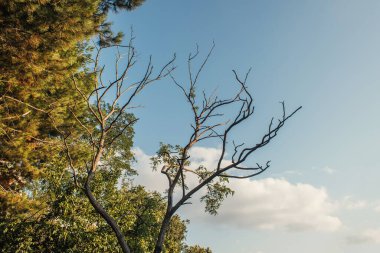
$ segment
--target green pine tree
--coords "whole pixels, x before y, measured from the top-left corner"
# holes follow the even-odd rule
[[[23,188],[29,183],[43,175],[50,165],[51,155],[57,152],[60,148],[59,133],[56,129],[63,129],[68,128],[75,134],[76,130],[72,126],[75,120],[67,105],[79,116],[86,114],[85,106],[80,100],[71,79],[74,74],[81,77],[77,84],[82,91],[87,94],[95,87],[96,83],[91,76],[86,76],[83,71],[87,63],[88,55],[91,48],[85,41],[94,36],[98,35],[98,43],[103,44],[120,43],[122,34],[113,34],[106,19],[109,10],[132,10],[142,4],[143,1],[91,0],[15,0],[13,1],[0,1],[0,146],[0,217],[27,210],[32,205],[22,193]]]

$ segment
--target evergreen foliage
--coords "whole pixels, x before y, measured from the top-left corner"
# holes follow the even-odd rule
[[[96,213],[81,189],[75,186],[72,173],[68,168],[65,150],[62,144],[62,136],[69,135],[75,142],[70,143],[74,163],[81,163],[90,157],[75,116],[89,127],[94,126],[94,119],[90,117],[86,105],[75,90],[73,79],[75,75],[75,85],[87,95],[97,86],[96,78],[85,69],[92,49],[85,41],[96,35],[98,46],[105,47],[120,43],[123,35],[120,33],[114,34],[106,18],[109,11],[132,10],[141,5],[145,0],[15,0],[0,2],[0,184],[0,252],[118,252],[119,248],[118,243],[110,228],[100,216]],[[131,178],[136,172],[131,168],[133,131],[132,126],[120,136],[106,153],[101,171],[94,180],[94,194],[102,200],[102,204],[118,222],[134,252],[152,252],[164,213],[166,203],[159,194],[147,192],[143,187],[131,185]],[[186,222],[175,216],[172,220],[164,245],[165,252],[182,252],[187,247],[184,243],[186,231]],[[134,117],[130,114],[122,114],[126,120]],[[77,180],[84,180],[79,175]],[[107,110],[107,105],[102,109]]]
[[[68,109],[68,105],[76,105],[72,108],[78,116],[86,113],[85,106],[77,102],[79,94],[73,93],[73,87],[71,78],[74,74],[81,77],[77,84],[83,92],[88,93],[96,84],[92,78],[84,74],[83,70],[86,66],[90,47],[84,42],[92,36],[98,35],[100,44],[109,44],[121,42],[122,34],[113,35],[109,23],[105,22],[108,11],[111,6],[114,11],[121,9],[131,10],[140,5],[143,1],[58,0],[15,0],[13,1],[0,1],[0,164],[0,185],[2,189],[0,193],[1,212],[6,212],[7,208],[23,210],[26,199],[21,192],[25,185],[42,175],[49,165],[50,156],[59,150],[57,139],[59,135],[55,128],[71,127],[71,131],[76,131],[72,127],[74,120]]]

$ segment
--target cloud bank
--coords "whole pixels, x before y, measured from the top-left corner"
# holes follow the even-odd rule
[[[353,244],[372,243],[380,244],[380,229],[368,229],[361,231],[346,238],[348,243]]]
[[[299,183],[295,184],[291,183],[284,179],[266,178],[267,179],[255,180],[243,179],[230,181],[230,186],[235,192],[234,196],[225,200],[222,205],[217,216],[211,216],[203,212],[204,206],[197,201],[195,197],[191,200],[193,204],[182,207],[181,212],[190,218],[213,223],[224,225],[248,228],[275,229],[279,228],[294,231],[308,230],[329,231],[337,230],[341,225],[340,219],[333,215],[336,207],[329,197],[327,191],[323,188],[317,188],[309,184],[305,184]],[[146,154],[140,149],[136,148],[134,151],[137,161],[136,167],[140,175],[134,183],[144,185],[147,189],[162,192],[166,189],[167,185],[165,178],[161,173],[152,171],[150,163],[150,156]],[[191,150],[191,154],[193,166],[198,166],[201,164],[209,168],[216,164],[219,156],[220,150],[213,148],[198,147]],[[196,185],[195,180],[189,185]]]
[[[256,227],[266,229],[284,228],[292,231],[307,230],[332,231],[337,230],[341,225],[341,221],[336,217],[332,215],[335,210],[335,205],[331,202],[325,189],[321,188],[317,188],[308,184],[293,184],[283,179],[269,178],[251,181],[247,179],[231,182],[231,186],[235,191],[234,197],[226,200],[220,210],[220,214],[213,219],[215,222],[247,228]]]

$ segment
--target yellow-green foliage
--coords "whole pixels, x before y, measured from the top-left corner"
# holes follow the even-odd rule
[[[65,133],[71,132],[74,137],[80,138],[80,130],[73,117],[72,110],[79,118],[87,118],[86,106],[76,90],[71,78],[75,73],[78,87],[86,94],[95,87],[94,79],[83,72],[88,59],[88,47],[85,42],[89,37],[104,33],[109,36],[100,36],[103,43],[114,43],[120,41],[120,34],[113,36],[109,25],[104,23],[109,9],[133,9],[143,1],[97,0],[13,0],[11,1],[0,1],[0,190],[1,214],[20,213],[16,209],[28,211],[22,207],[31,202],[25,192],[25,187],[36,179],[43,178],[46,171],[56,166],[55,157],[62,159],[62,137],[57,129]],[[80,152],[81,147],[77,146],[75,151]],[[19,201],[14,201],[15,196],[19,196]],[[0,222],[7,218],[1,215]]]
[[[85,169],[82,162],[90,160],[87,143],[83,138],[82,130],[76,122],[72,112],[90,128],[95,125],[88,113],[87,106],[76,90],[71,76],[75,75],[76,84],[86,95],[97,86],[93,77],[85,71],[88,55],[87,46],[84,41],[95,35],[99,35],[99,43],[105,45],[120,42],[120,34],[114,35],[110,30],[110,25],[104,22],[109,10],[131,10],[142,4],[145,0],[14,0],[0,2],[0,238],[1,252],[119,252],[119,247],[116,238],[108,225],[94,210],[80,189],[74,187],[72,173],[68,168],[62,143],[62,134],[71,134],[69,144],[71,148],[74,165]],[[165,208],[165,203],[160,195],[146,192],[143,187],[132,187],[127,183],[119,183],[121,176],[134,174],[130,167],[133,130],[131,126],[104,155],[103,168],[94,179],[94,193],[108,212],[117,220],[134,252],[149,252],[153,250]],[[184,248],[186,225],[178,216],[174,216],[164,245],[164,252],[181,252]],[[86,170],[78,171],[78,180],[83,182]],[[134,117],[126,113],[123,117]],[[92,128],[96,136],[96,128]]]
[[[68,125],[72,119],[66,105],[71,104],[78,100],[70,79],[86,62],[85,47],[82,42],[98,32],[99,27],[105,18],[105,14],[99,11],[100,1],[88,0],[52,0],[36,1],[15,0],[13,1],[0,1],[0,119],[0,177],[3,181],[2,187],[8,190],[17,191],[27,182],[39,175],[46,161],[46,155],[56,148],[55,139],[58,134],[54,127],[64,124]],[[90,80],[84,80],[79,84],[82,90],[87,91],[94,87]],[[78,112],[83,111],[83,107],[76,105]]]

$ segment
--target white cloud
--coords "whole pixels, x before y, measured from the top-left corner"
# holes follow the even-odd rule
[[[355,199],[351,196],[345,196],[343,199],[339,204],[341,209],[354,210],[367,208],[369,205],[369,203],[367,201],[363,200],[359,200]]]
[[[141,185],[145,186],[148,190],[153,191],[157,191],[161,193],[165,191],[167,187],[167,183],[165,180],[165,176],[158,171],[153,171],[151,163],[150,156],[146,154],[139,148],[133,148],[133,152],[137,161],[134,167],[137,171],[139,175],[134,179],[134,184]]]
[[[308,184],[292,184],[284,179],[278,179],[268,178],[260,180],[252,181],[247,179],[239,180],[235,180],[231,182],[231,188],[235,191],[235,195],[231,198],[225,200],[216,217],[202,216],[208,220],[220,224],[232,225],[238,227],[251,228],[256,227],[266,229],[284,228],[292,231],[307,230],[333,231],[341,227],[341,221],[333,215],[336,206],[331,202],[325,189],[321,188],[317,188]]]
[[[137,161],[134,167],[137,171],[139,175],[134,181],[136,185],[137,184],[144,185],[148,189],[152,191],[164,192],[167,188],[167,184],[166,177],[158,171],[153,171],[150,158],[152,157],[144,153],[144,151],[139,148],[134,148],[133,152]],[[215,168],[213,167],[217,164],[221,151],[220,149],[213,148],[197,147],[193,147],[189,152],[191,163],[191,168],[195,169],[201,165],[202,165],[211,170]],[[196,185],[198,181],[195,177],[192,177],[192,175],[188,175],[187,179],[187,185],[191,187]],[[226,160],[222,160],[222,166],[230,163]]]
[[[217,216],[213,217],[203,212],[204,208],[202,204],[195,200],[196,197],[192,198],[193,205],[181,207],[181,213],[192,219],[196,218],[208,222],[216,222],[220,224],[233,225],[239,227],[251,228],[255,227],[259,228],[268,229],[283,228],[291,230],[314,230],[333,231],[337,229],[341,226],[341,221],[333,213],[336,207],[329,198],[327,191],[323,188],[317,188],[308,184],[293,184],[283,179],[266,178],[266,179],[252,181],[248,179],[235,180],[231,180],[230,186],[235,192],[234,196],[225,200],[222,205]],[[145,185],[148,189],[163,192],[166,188],[167,184],[165,176],[158,172],[152,172],[150,161],[150,156],[145,154],[140,148],[134,150],[138,162],[136,166],[140,175],[136,180],[136,183]],[[190,151],[193,166],[198,166],[201,164],[209,168],[215,165],[220,154],[220,150],[213,148],[196,147]],[[191,182],[189,184],[190,187],[196,184],[196,180],[189,178]],[[229,162],[223,161],[224,165]]]
[[[351,244],[373,243],[375,243],[380,244],[380,229],[367,229],[360,232],[347,237],[347,242]]]
[[[189,154],[194,165],[195,166],[202,164],[207,167],[211,167],[215,165],[219,158],[222,150],[215,148],[198,147],[194,147],[190,150]]]
[[[213,170],[216,166],[219,160],[221,152],[221,149],[204,147],[193,147],[189,152],[191,162],[191,166],[192,168],[196,168],[202,165],[210,170]],[[223,159],[220,166],[224,167],[230,164],[230,161]]]
[[[378,203],[374,208],[375,213],[376,212],[380,212],[380,206]]]

